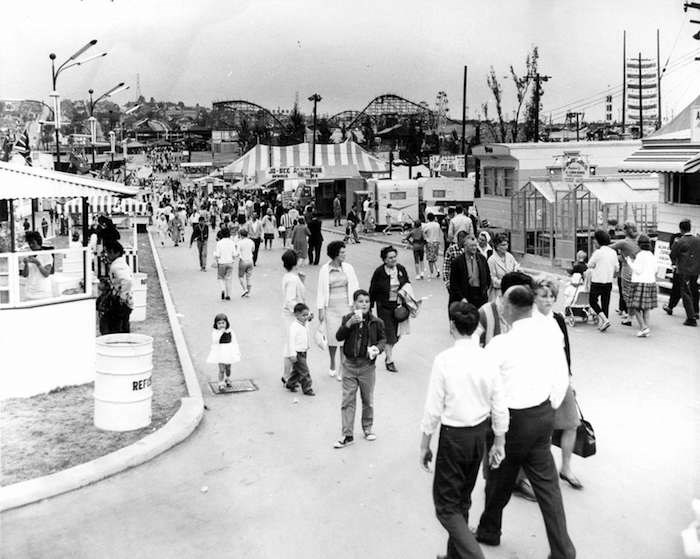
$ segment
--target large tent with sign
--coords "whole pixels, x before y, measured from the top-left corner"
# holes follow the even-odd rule
[[[242,181],[242,188],[259,188],[282,183],[285,190],[291,190],[303,185],[316,188],[316,208],[323,215],[332,215],[332,200],[336,194],[340,194],[342,200],[352,200],[352,191],[364,189],[364,179],[389,173],[388,163],[368,153],[352,140],[337,144],[316,144],[315,149],[315,162],[312,157],[312,144],[308,143],[285,146],[256,145],[238,159],[223,169],[225,178],[236,178]]]

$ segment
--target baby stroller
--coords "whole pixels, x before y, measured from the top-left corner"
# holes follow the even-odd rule
[[[597,323],[597,318],[596,314],[590,306],[589,302],[590,284],[589,280],[580,273],[574,273],[567,287],[564,292],[565,302],[564,314],[567,325],[571,327],[575,326],[576,322],[589,323]]]

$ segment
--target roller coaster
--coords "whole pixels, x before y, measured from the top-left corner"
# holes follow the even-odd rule
[[[238,128],[244,119],[253,128],[259,125],[264,128],[282,130],[285,126],[283,122],[267,109],[255,103],[244,100],[226,100],[213,102],[213,107],[214,127],[229,127]]]
[[[373,122],[371,123],[379,129],[389,125],[397,124],[400,120],[413,119],[417,121],[425,128],[435,128],[437,121],[437,113],[426,106],[406,99],[394,94],[383,94],[372,99],[362,111],[344,111],[330,117],[331,124],[344,125],[347,129],[358,127],[368,118]]]

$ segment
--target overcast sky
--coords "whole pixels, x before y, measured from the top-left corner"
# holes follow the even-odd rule
[[[3,3],[3,33],[0,37],[0,98],[36,98],[48,100],[51,87],[49,52],[55,52],[60,63],[93,37],[99,41],[85,56],[107,49],[110,55],[60,74],[57,91],[66,98],[86,98],[89,87],[99,94],[123,80],[132,88],[113,99],[121,104],[137,97],[136,77],[139,73],[141,90],[145,97],[211,106],[213,100],[245,99],[270,108],[290,108],[298,91],[303,111],[311,112],[307,97],[317,91],[323,98],[318,110],[332,114],[347,109],[361,109],[378,94],[392,93],[434,105],[438,90],[447,91],[451,117],[461,119],[462,66],[469,66],[468,96],[469,114],[475,117],[482,103],[490,97],[485,83],[489,66],[494,65],[498,75],[506,75],[510,64],[523,71],[525,57],[532,44],[540,48],[540,72],[553,77],[545,86],[544,111],[558,111],[575,100],[592,97],[598,105],[578,108],[590,118],[601,119],[603,90],[622,84],[622,30],[627,29],[628,53],[656,57],[656,29],[660,27],[662,67],[670,54],[671,62],[662,83],[664,115],[678,112],[700,92],[700,61],[693,63],[690,51],[700,57],[700,42],[691,38],[700,27],[689,23],[692,14],[682,12],[682,0],[448,0],[439,1],[407,0],[28,0]],[[512,84],[504,84],[505,109],[512,110],[514,95]]]

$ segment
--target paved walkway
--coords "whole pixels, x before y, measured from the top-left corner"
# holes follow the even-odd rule
[[[160,253],[209,409],[202,424],[189,440],[149,463],[92,486],[47,501],[2,514],[2,557],[139,557],[326,558],[431,558],[444,549],[445,534],[433,515],[430,478],[418,466],[419,426],[432,356],[450,344],[445,316],[446,296],[441,282],[415,282],[418,295],[431,295],[411,335],[397,346],[395,360],[402,372],[392,376],[379,365],[376,395],[376,443],[359,440],[351,447],[339,451],[331,448],[340,431],[340,383],[326,376],[327,357],[312,349],[310,360],[316,398],[288,393],[280,385],[281,251],[278,244],[272,252],[261,251],[251,298],[220,302],[214,269],[199,272],[194,249],[165,247]],[[583,492],[562,488],[571,534],[581,557],[637,557],[665,559],[682,557],[679,533],[691,520],[690,498],[700,493],[697,472],[698,397],[696,364],[700,363],[700,331],[681,326],[682,319],[654,312],[652,338],[637,340],[632,329],[616,326],[603,336],[590,327],[578,326],[571,331],[575,381],[582,407],[597,429],[599,454],[587,460],[575,460],[575,470],[586,486]],[[259,392],[213,397],[205,383],[216,376],[216,367],[205,364],[213,315],[226,311],[234,324],[245,358],[232,375],[256,380]],[[546,558],[548,548],[537,506],[515,498],[506,510],[502,546],[484,550],[488,559]],[[350,246],[348,260],[355,265],[362,284],[367,285],[371,272],[379,263],[379,244],[369,242]],[[483,483],[480,479],[474,493],[474,520],[483,507]],[[310,299],[315,295],[317,269],[307,266]],[[410,254],[403,250],[399,259],[411,270]]]

